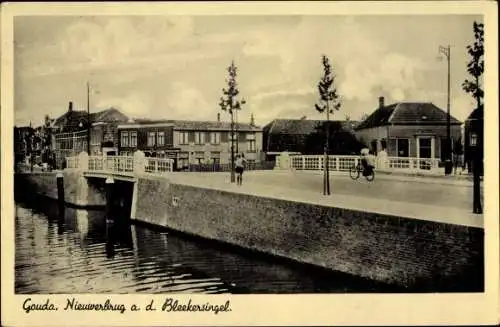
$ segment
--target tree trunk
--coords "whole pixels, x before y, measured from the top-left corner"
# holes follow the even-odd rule
[[[480,183],[480,175],[481,161],[479,157],[479,153],[474,156],[473,165],[473,213],[478,214],[482,214],[481,194]]]
[[[324,153],[324,195],[330,195],[330,191],[329,172],[329,155],[328,157],[329,149],[329,116],[328,111],[329,109],[327,105],[327,112],[326,133],[326,137]]]

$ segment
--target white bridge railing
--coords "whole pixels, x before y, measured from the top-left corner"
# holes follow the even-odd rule
[[[137,157],[133,156],[89,156],[82,152],[78,157],[66,157],[66,169],[80,169],[92,172],[123,173],[130,174],[141,173],[160,174],[172,172],[174,163],[172,159],[164,158]]]
[[[435,172],[440,171],[439,162],[441,160],[433,158],[393,157],[387,157],[382,160],[379,158],[374,158],[375,164],[375,169],[383,171],[396,171],[416,173],[417,172]],[[289,158],[289,168],[297,170],[324,170],[324,155],[291,155]],[[328,167],[330,171],[348,171],[352,166],[357,165],[360,158],[360,156],[344,156],[330,155],[328,158]]]

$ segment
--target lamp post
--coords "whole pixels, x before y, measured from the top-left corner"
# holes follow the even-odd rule
[[[87,126],[87,152],[90,157],[90,141],[91,131],[90,112],[90,85],[88,81],[87,82]]]
[[[447,175],[451,174],[453,165],[452,162],[451,152],[452,148],[451,143],[451,133],[450,128],[451,130],[450,99],[451,90],[450,83],[450,66],[451,56],[450,45],[446,46],[439,46],[439,52],[446,57],[447,61],[447,120],[446,133],[447,137],[446,138],[447,142],[446,146],[445,167],[445,174]]]

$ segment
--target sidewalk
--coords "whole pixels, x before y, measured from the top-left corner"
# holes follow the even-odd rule
[[[468,211],[451,207],[446,207],[415,203],[395,201],[378,198],[365,197],[341,194],[332,194],[328,197],[309,190],[290,188],[280,186],[262,185],[250,182],[245,183],[242,187],[230,182],[228,174],[207,174],[177,173],[166,177],[172,182],[178,184],[204,188],[228,191],[238,193],[291,201],[320,205],[353,210],[397,216],[406,218],[424,220],[460,225],[483,228],[483,215],[475,215]]]
[[[379,171],[375,170],[375,182],[377,179],[390,180],[397,180],[403,182],[415,182],[432,184],[453,185],[467,186],[472,187],[473,183],[472,176],[460,175],[422,175],[415,175],[410,173],[398,172],[391,172]],[[293,174],[302,174],[300,173],[323,175],[323,171],[293,170]],[[337,176],[342,176],[349,177],[349,172],[345,171],[329,171],[330,175]],[[281,172],[285,173],[290,171],[284,170],[276,170],[276,172]],[[360,178],[364,178],[361,175]]]

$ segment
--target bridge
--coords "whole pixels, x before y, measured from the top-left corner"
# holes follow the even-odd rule
[[[173,171],[173,160],[166,158],[156,158],[146,157],[141,151],[137,151],[133,156],[90,156],[85,152],[80,153],[78,156],[66,157],[66,169],[82,171],[83,177],[92,177],[103,178],[112,177],[119,180],[131,181],[135,181],[138,175],[146,174],[153,175],[164,175]]]

